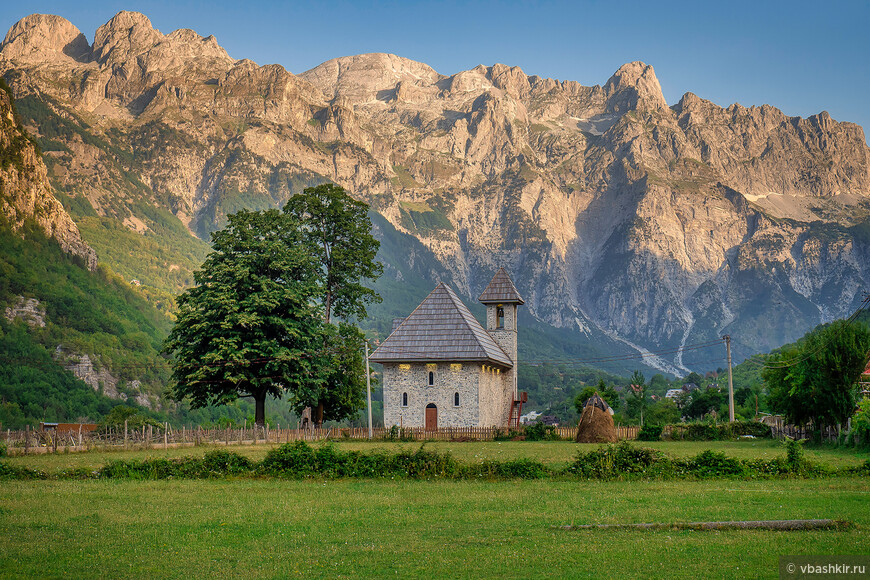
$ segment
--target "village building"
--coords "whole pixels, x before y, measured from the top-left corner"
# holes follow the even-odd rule
[[[383,364],[384,422],[385,426],[420,427],[431,430],[441,427],[501,427],[518,422],[522,404],[517,395],[516,369],[517,353],[517,310],[524,302],[507,273],[500,268],[478,299],[486,306],[486,325],[485,329],[447,284],[441,282],[406,319],[396,321],[392,332],[371,356],[369,360]]]

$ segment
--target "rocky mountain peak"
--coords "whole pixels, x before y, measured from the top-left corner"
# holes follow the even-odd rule
[[[146,64],[149,69],[159,70],[190,64],[199,59],[206,59],[211,66],[216,64],[227,68],[235,62],[217,42],[214,36],[202,37],[192,30],[180,29],[166,35],[154,28],[146,16],[137,12],[122,11],[98,29],[95,34],[93,53],[95,60],[102,64],[120,64],[134,61],[141,55],[147,55]]]
[[[342,94],[356,103],[363,104],[383,96],[383,92],[393,92],[399,82],[424,85],[431,85],[442,78],[435,70],[425,64],[391,54],[381,53],[371,53],[332,59],[298,76],[317,87],[330,99]]]
[[[102,64],[108,62],[120,61],[145,51],[159,41],[162,36],[151,24],[150,20],[143,14],[136,12],[121,11],[106,23],[98,28],[95,34],[93,49],[94,58]]]
[[[70,60],[87,61],[92,50],[84,34],[70,22],[64,18],[56,15],[32,14],[15,23],[8,32],[0,47],[0,51],[5,57],[23,62]]]
[[[660,85],[652,66],[639,61],[635,61],[621,66],[606,83],[604,89],[607,96],[607,110],[611,113],[623,113],[633,109],[656,110],[663,110],[668,108]]]

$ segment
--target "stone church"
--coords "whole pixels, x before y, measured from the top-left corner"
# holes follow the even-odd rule
[[[503,427],[518,420],[521,404],[517,396],[516,366],[517,354],[517,308],[524,303],[508,274],[500,268],[479,298],[486,307],[486,329],[482,326],[447,284],[440,283],[407,318],[397,320],[390,335],[371,355],[370,360],[383,364],[384,426],[423,427],[428,430],[443,427]]]

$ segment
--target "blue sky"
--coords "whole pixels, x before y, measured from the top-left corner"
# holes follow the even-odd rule
[[[189,27],[203,35],[213,34],[233,58],[249,58],[261,64],[278,63],[297,74],[333,57],[370,52],[388,52],[427,63],[442,74],[452,74],[482,64],[504,63],[521,67],[527,74],[581,82],[586,85],[603,84],[622,63],[639,60],[654,66],[668,104],[674,104],[689,90],[724,107],[736,101],[746,106],[772,104],[790,115],[808,116],[826,109],[836,120],[855,122],[870,130],[870,4],[867,0],[818,2],[793,1],[665,2],[606,1],[472,2],[303,2],[158,0],[133,2],[80,0],[76,2],[31,0],[24,2],[4,2],[0,9],[0,27],[5,31],[20,18],[35,11],[65,16],[92,40],[95,29],[121,10],[142,11],[162,33]]]

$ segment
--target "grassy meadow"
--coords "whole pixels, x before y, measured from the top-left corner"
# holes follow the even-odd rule
[[[0,481],[0,578],[79,577],[87,578],[218,577],[280,578],[301,576],[330,578],[387,577],[473,578],[584,577],[778,577],[779,554],[861,554],[870,546],[870,478],[835,477],[815,479],[668,481],[575,481],[567,479],[489,482],[364,479],[356,480],[287,480],[262,478],[140,481],[118,480]],[[805,518],[833,518],[853,521],[858,527],[844,531],[713,531],[559,530],[560,525]],[[567,463],[581,446],[566,442],[427,443],[464,461],[533,457],[549,464]],[[16,457],[6,461],[50,471],[76,467],[98,467],[109,460],[202,454],[209,447],[179,449]],[[778,443],[769,441],[650,443],[674,455],[692,456],[709,447],[735,457],[771,457],[784,452]],[[868,455],[833,449],[807,449],[807,457],[831,465],[853,465],[864,461]],[[340,449],[420,447],[413,443],[338,442]],[[261,459],[268,446],[237,448],[252,459]]]

